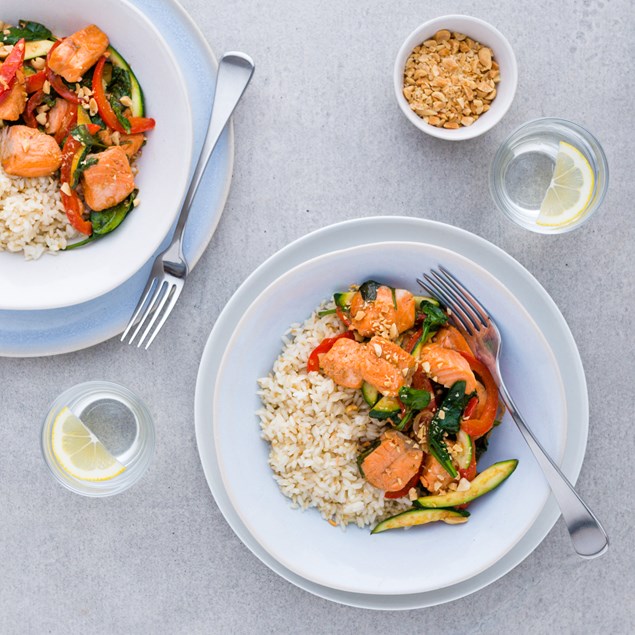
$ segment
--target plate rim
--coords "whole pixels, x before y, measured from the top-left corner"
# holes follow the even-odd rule
[[[302,251],[321,245],[319,253],[328,253],[330,234],[343,230],[346,244],[357,244],[355,238],[362,231],[372,236],[367,242],[384,240],[386,229],[409,237],[425,235],[427,240],[431,229],[434,244],[457,239],[465,241],[468,248],[477,248],[481,255],[477,263],[489,270],[486,262],[493,258],[495,265],[500,268],[494,275],[507,286],[506,278],[520,276],[521,284],[526,285],[519,298],[522,304],[538,297],[557,318],[560,342],[571,354],[568,363],[571,367],[569,381],[582,391],[581,399],[577,404],[577,440],[568,435],[562,467],[572,482],[576,481],[583,462],[588,434],[588,392],[582,363],[575,341],[567,323],[554,301],[531,273],[509,254],[489,241],[467,230],[437,221],[400,215],[377,215],[340,221],[315,230],[293,241],[269,257],[245,279],[218,317],[204,348],[197,377],[195,400],[195,430],[200,459],[208,485],[219,509],[236,535],[255,556],[276,573],[294,585],[321,598],[345,605],[376,610],[407,610],[437,605],[469,595],[496,581],[524,560],[544,539],[561,514],[552,495],[530,532],[536,531],[527,541],[534,543],[529,546],[522,541],[498,563],[505,561],[501,567],[496,566],[466,582],[447,587],[438,592],[397,596],[372,596],[340,592],[311,583],[280,566],[276,561],[271,562],[243,537],[239,522],[233,517],[215,482],[214,465],[205,459],[203,452],[210,444],[211,435],[206,436],[203,418],[206,414],[205,389],[208,374],[213,374],[214,348],[214,333],[223,327],[223,317],[239,296],[238,291],[248,294],[253,293],[251,287],[263,286],[259,278],[276,269],[285,258],[297,259]]]
[[[263,297],[272,293],[285,277],[294,275],[312,265],[349,252],[367,252],[379,246],[384,247],[433,249],[440,258],[443,253],[450,254],[477,270],[489,284],[494,285],[515,304],[515,311],[520,312],[538,339],[542,341],[558,380],[558,391],[561,395],[562,409],[558,414],[562,424],[562,449],[558,454],[557,462],[560,463],[565,450],[568,433],[568,412],[565,387],[556,356],[550,344],[531,314],[509,289],[484,267],[456,251],[449,248],[418,241],[393,241],[372,242],[335,250],[309,258],[285,271],[262,290],[251,302],[248,308],[239,318],[230,337],[226,342],[225,350],[219,362],[212,400],[212,429],[216,439],[219,435],[219,429],[222,424],[217,416],[220,390],[220,378],[233,350],[236,340],[240,338],[241,325],[247,320],[247,311],[252,311],[252,306],[263,301]],[[526,525],[517,532],[513,540],[506,544],[503,552],[481,564],[477,570],[436,587],[404,591],[378,591],[354,589],[341,584],[330,583],[322,576],[314,574],[291,561],[277,550],[277,554],[270,541],[260,539],[255,527],[236,504],[236,499],[231,477],[226,474],[224,467],[227,463],[226,457],[221,454],[219,444],[215,442],[216,458],[225,491],[235,511],[251,535],[268,554],[288,569],[303,578],[320,585],[349,593],[361,593],[371,595],[401,595],[432,592],[463,582],[477,575],[492,566],[506,555],[523,537],[536,521],[547,503],[550,492],[548,485],[543,488],[544,492],[534,512]],[[354,532],[357,527],[350,527]],[[254,414],[254,422],[258,419]],[[290,500],[285,497],[288,505]]]

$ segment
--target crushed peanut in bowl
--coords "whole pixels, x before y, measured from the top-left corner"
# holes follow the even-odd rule
[[[430,125],[441,128],[454,129],[471,125],[484,113],[488,111],[497,93],[496,85],[500,80],[499,64],[494,60],[491,49],[461,33],[443,29],[436,32],[432,38],[425,41],[412,51],[405,64],[403,94],[413,112]]]

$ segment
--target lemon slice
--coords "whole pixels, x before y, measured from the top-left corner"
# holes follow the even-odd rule
[[[537,220],[537,225],[556,227],[567,225],[582,215],[588,204],[594,189],[594,173],[588,161],[578,149],[568,143],[561,141],[551,182],[543,200]]]
[[[99,440],[85,425],[82,421],[71,412],[69,408],[65,406],[58,414],[52,426],[52,452],[61,467],[69,474],[78,479],[89,481],[103,481],[111,479],[120,474],[127,468],[111,455]]]

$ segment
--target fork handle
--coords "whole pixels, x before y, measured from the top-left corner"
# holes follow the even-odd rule
[[[192,203],[197,191],[203,175],[215,147],[225,127],[251,79],[255,68],[253,60],[246,54],[238,52],[229,52],[224,54],[219,63],[211,116],[201,151],[187,192],[183,202],[173,238],[168,250],[178,243],[181,258],[183,256],[181,246],[186,223]]]
[[[499,389],[503,400],[524,438],[538,462],[546,478],[557,501],[570,534],[574,549],[581,557],[590,559],[602,555],[608,548],[608,537],[602,525],[558,467],[546,452],[531,430],[527,426],[506,389],[500,384]]]

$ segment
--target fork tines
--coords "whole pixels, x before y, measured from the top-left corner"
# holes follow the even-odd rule
[[[134,313],[121,337],[123,343],[132,330],[132,335],[127,343],[132,344],[145,325],[143,333],[137,343],[137,347],[141,347],[145,342],[145,349],[147,350],[169,316],[180,294],[179,286],[170,282],[169,280],[151,277],[137,306]]]
[[[428,293],[440,299],[450,310],[454,319],[471,335],[478,331],[483,327],[487,328],[490,320],[487,310],[481,304],[452,274],[443,267],[439,266],[439,271],[431,270],[429,274],[423,274],[425,282],[417,277],[417,283]]]

